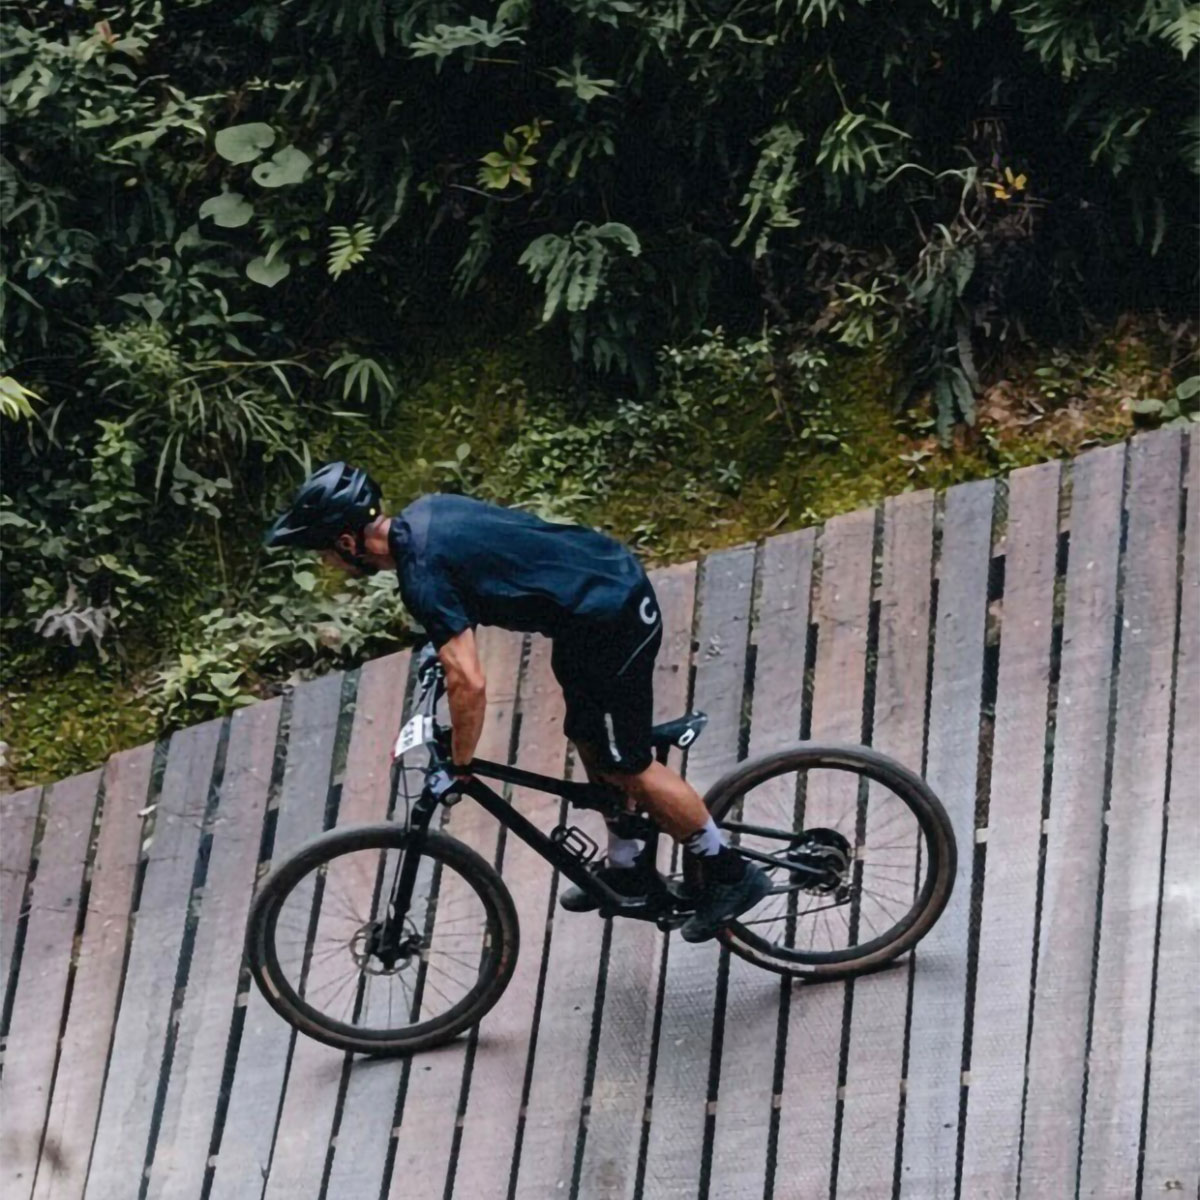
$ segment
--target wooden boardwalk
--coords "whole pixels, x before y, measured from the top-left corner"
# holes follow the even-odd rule
[[[475,1035],[411,1061],[355,1061],[295,1034],[260,999],[241,964],[241,938],[253,890],[270,865],[327,826],[387,816],[390,742],[402,719],[410,658],[398,654],[113,758],[103,770],[0,798],[0,984],[5,985],[0,1076],[0,1195],[6,1200],[542,1200],[694,1200],[975,1200],[1198,1196],[1200,1174],[1200,448],[1170,429],[994,481],[899,497],[880,507],[655,574],[667,626],[656,689],[660,717],[700,707],[713,719],[683,766],[701,790],[738,759],[808,737],[867,741],[923,771],[950,811],[961,849],[957,889],[938,927],[900,967],[856,982],[792,987],[708,945],[690,946],[647,925],[562,913],[549,869],[470,803],[452,808],[447,828],[500,865],[520,912],[524,943],[512,986]],[[481,637],[490,687],[482,755],[558,772],[568,760],[546,642],[487,629]],[[517,790],[512,801],[543,829],[559,822],[558,801]]]

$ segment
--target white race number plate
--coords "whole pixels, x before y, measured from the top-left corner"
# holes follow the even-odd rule
[[[434,732],[432,717],[422,714],[417,714],[406,723],[401,730],[395,744],[393,751],[393,758],[400,758],[414,748],[433,742]]]

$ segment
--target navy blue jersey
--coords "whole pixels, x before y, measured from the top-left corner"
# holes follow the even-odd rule
[[[611,537],[585,527],[548,523],[532,515],[455,495],[430,493],[408,506],[391,522],[389,541],[405,605],[438,647],[469,627],[481,624],[554,636],[577,624],[614,618],[646,578],[640,563],[626,547]]]

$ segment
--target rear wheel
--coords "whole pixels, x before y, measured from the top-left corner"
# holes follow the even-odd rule
[[[710,788],[705,803],[747,856],[768,872],[773,889],[757,906],[723,929],[719,937],[732,952],[769,970],[799,978],[829,979],[876,969],[912,948],[931,928],[946,906],[954,883],[957,859],[953,829],[942,805],[924,781],[902,765],[866,747],[804,744],[741,764]]]
[[[476,1024],[498,1000],[511,978],[519,947],[517,916],[510,894],[495,869],[463,843],[433,831],[425,833],[412,901],[392,945],[381,937],[399,867],[413,837],[407,828],[392,823],[336,829],[311,842],[270,875],[252,906],[246,947],[252,972],[268,1003],[296,1029],[339,1049],[377,1055],[395,1055],[428,1049],[451,1039]]]

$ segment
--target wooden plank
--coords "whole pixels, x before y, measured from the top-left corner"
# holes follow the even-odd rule
[[[949,906],[915,953],[901,1176],[902,1200],[942,1200],[955,1194],[975,812],[987,594],[994,482],[984,481],[952,487],[946,495],[930,706],[926,778],[949,812],[959,849],[958,873]]]
[[[0,797],[0,999],[5,995],[8,985],[13,951],[24,899],[42,793],[40,785]]]
[[[1084,1196],[1123,1199],[1135,1194],[1148,1046],[1152,975],[1160,876],[1177,577],[1181,439],[1178,429],[1134,438],[1130,448],[1130,474],[1121,643],[1117,685],[1117,709],[1100,929],[1079,1188]]]
[[[586,1195],[595,1200],[615,1200],[632,1195],[648,1100],[647,1091],[664,935],[648,923],[620,919],[612,924],[605,995],[591,1095],[588,1099],[588,1119],[580,1178],[588,1180]],[[655,667],[655,719],[660,722],[681,715],[687,706],[695,598],[696,564],[688,563],[658,571],[651,575],[664,621],[664,640]],[[660,868],[669,868],[670,838],[660,838]],[[670,765],[679,771],[681,754],[673,750]]]
[[[577,1140],[604,924],[593,914],[570,914],[555,905],[550,917],[552,933],[520,1154],[516,1195],[538,1197],[552,1194],[562,1180],[569,1184]],[[541,944],[538,936],[547,923],[548,868],[521,843],[518,850],[510,838],[505,853],[505,876],[518,899],[521,926],[536,947],[518,1006],[511,1014],[500,1011],[511,1002],[508,993],[482,1027],[488,1042],[485,1060],[482,1043],[477,1055],[454,1191],[464,1197],[507,1196],[509,1179],[503,1167],[511,1152],[510,1135],[516,1132],[512,1116],[496,1119],[507,1108],[519,1110],[525,1062],[515,1051],[518,1038],[529,1039]],[[522,685],[520,765],[543,774],[562,775],[568,745],[563,734],[564,702],[550,666],[551,643],[539,638],[534,640]],[[513,802],[543,830],[558,822],[557,798],[517,790]],[[603,847],[607,838],[602,819],[591,813],[570,813],[567,820],[584,828]],[[525,881],[520,893],[515,884]]]
[[[814,615],[818,628],[811,733],[813,741],[861,743],[875,525],[873,509],[833,518],[821,534],[822,565],[820,587],[814,603]],[[831,1187],[845,985],[838,982],[793,992],[787,1036],[787,1057],[781,1097],[776,1178],[782,1181],[803,1179],[813,1195],[824,1195]],[[828,827],[852,834],[858,801],[857,778],[844,772],[822,771],[808,773],[804,812],[805,828]],[[819,934],[832,934],[842,945],[848,927],[842,909],[814,924]],[[796,942],[804,940],[806,921],[797,920]],[[830,945],[822,936],[817,945]]]
[[[965,1194],[1015,1198],[1017,1190],[1039,864],[1058,531],[1060,464],[1048,463],[1015,472],[1010,478],[1005,573],[985,874],[979,940],[962,1185]]]
[[[48,1110],[72,958],[79,907],[101,774],[93,771],[53,785],[47,799],[45,824],[30,894],[30,905],[21,970],[18,978],[0,1088],[0,1109],[3,1113],[3,1129],[0,1135],[0,1193],[8,1200],[23,1200],[32,1194],[45,1118]]]
[[[325,1164],[333,1131],[345,1054],[309,1038],[296,1039],[272,1156],[272,1166],[265,1198],[319,1196]],[[365,824],[386,819],[390,778],[390,752],[399,728],[409,666],[409,654],[400,653],[367,665],[361,673],[337,825]],[[325,880],[326,897],[341,895],[338,905],[327,900],[319,916],[315,945],[328,944],[335,936],[345,936],[344,911],[369,912],[370,895],[357,896],[356,887],[373,886],[374,878],[344,878],[339,885],[336,862]],[[347,959],[340,955],[312,959],[305,991],[319,995],[322,984],[346,977]],[[387,1133],[369,1157],[371,1166],[378,1170],[381,1185],[387,1142]],[[382,1097],[386,1129],[390,1128],[396,1094],[394,1086],[389,1097]]]
[[[466,1034],[451,1045],[413,1059],[408,1071],[390,1188],[392,1200],[440,1200],[446,1193],[470,1041]],[[500,762],[508,761],[523,642],[521,635],[487,626],[476,630],[486,676],[488,701],[484,727],[476,757]],[[495,861],[498,827],[492,817],[476,804],[466,801],[452,808],[444,831],[462,840],[490,861]],[[529,949],[527,944],[521,948],[522,957]],[[439,937],[435,922],[434,941]]]
[[[890,499],[884,506],[882,573],[879,594],[880,611],[872,745],[917,771],[921,767],[924,745],[924,697],[928,666],[932,565],[932,537],[935,497],[928,491]],[[892,1200],[908,998],[909,971],[906,966],[855,980],[836,1189],[841,1200]],[[891,804],[877,808],[883,793],[873,785],[868,802],[866,845],[877,861],[896,862],[891,874],[899,895],[916,877],[916,862],[892,850],[917,842],[917,833],[898,826]]]
[[[158,798],[128,963],[85,1192],[89,1200],[122,1200],[141,1184],[175,990],[176,978],[191,898],[193,879],[222,721],[212,721],[173,735],[161,792]]]
[[[272,1158],[272,1148],[293,1035],[292,1028],[268,1006],[258,989],[251,984],[227,1111],[219,1142],[211,1194],[212,1200],[260,1200]],[[280,863],[323,830],[343,681],[340,671],[299,686],[293,696],[285,766],[272,851],[272,864]]]
[[[391,750],[402,719],[407,675],[410,667],[408,651],[367,663],[361,670],[338,823],[382,820],[386,816],[391,780]],[[370,1060],[356,1057],[353,1061],[336,1142],[327,1195],[331,1196],[378,1196],[382,1187],[403,1063],[399,1060]]]
[[[697,1195],[706,1129],[712,1034],[719,957],[715,944],[689,944],[675,937],[669,947],[644,1191],[647,1200]],[[688,779],[701,794],[737,761],[755,556],[754,546],[745,546],[710,555],[703,570],[694,706],[710,714],[710,725],[688,753]]]
[[[1025,1196],[1075,1196],[1075,1192],[1103,811],[1125,448],[1118,445],[1090,452],[1074,462],[1063,636],[1032,1032],[1030,1045],[1020,1189]]]
[[[1196,865],[1200,860],[1200,665],[1200,438],[1191,437],[1186,516],[1187,523],[1176,683],[1173,756],[1162,896],[1153,1045],[1151,1055],[1143,1192],[1146,1196],[1177,1192],[1185,1196],[1200,1193],[1200,1045],[1200,1011],[1194,986],[1200,969],[1200,922],[1196,918]]]
[[[142,814],[147,802],[155,747],[152,743],[112,756],[105,769],[103,809],[74,983],[34,1193],[35,1200],[78,1200],[83,1194],[119,999],[134,890],[141,851]]]
[[[780,980],[733,955],[729,959],[723,1045],[709,1195],[730,1200],[760,1200],[766,1187],[767,1148],[773,1102]],[[751,758],[795,745],[800,737],[815,530],[809,529],[769,539],[762,550],[759,604],[752,637],[756,647],[749,753]],[[755,790],[746,803],[741,820],[773,826],[792,813],[794,775],[775,782],[788,789],[786,800],[767,784]]]
[[[273,700],[238,711],[231,720],[225,767],[220,792],[185,997],[179,1015],[170,1078],[150,1172],[149,1200],[190,1199],[202,1193],[243,956],[237,931],[244,929],[256,876],[263,821],[274,758],[281,701]]]

